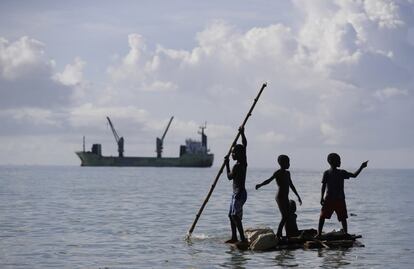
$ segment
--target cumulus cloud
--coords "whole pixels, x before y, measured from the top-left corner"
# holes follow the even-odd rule
[[[408,91],[406,90],[395,88],[384,88],[386,89],[378,90],[373,95],[382,101],[385,101],[386,99],[398,96],[406,96],[408,95]]]
[[[102,121],[106,121],[107,116],[125,120],[129,122],[140,122],[145,123],[148,116],[148,112],[142,109],[137,108],[132,106],[122,107],[118,107],[98,106],[91,103],[86,103],[80,106],[74,107],[69,111],[69,121],[72,126],[77,127],[90,127],[91,125],[96,127],[101,126]]]
[[[35,39],[25,36],[12,43],[5,39],[0,37],[0,74],[2,79],[13,80],[29,75],[47,73],[54,63],[45,57],[44,44]]]
[[[265,143],[274,143],[279,144],[285,142],[287,139],[285,135],[278,133],[273,132],[275,131],[270,131],[268,132],[258,136],[259,140],[263,141]]]
[[[86,63],[85,61],[78,57],[76,57],[73,64],[69,64],[65,66],[64,70],[60,73],[56,73],[53,77],[55,80],[66,86],[76,86],[80,84],[83,80],[83,69]]]
[[[25,36],[13,42],[10,42],[4,38],[0,38],[0,94],[2,98],[0,98],[0,108],[33,107],[51,107],[67,103],[71,94],[70,88],[52,79],[55,66],[54,61],[48,57],[45,52],[45,45],[41,42],[35,39]]]
[[[122,80],[126,78],[137,80],[141,79],[144,75],[139,67],[146,59],[142,59],[142,56],[145,51],[146,47],[145,41],[141,35],[135,33],[128,35],[128,40],[129,50],[128,54],[123,57],[121,62],[118,66],[114,67],[109,67],[107,71],[110,76],[115,80]]]
[[[57,125],[58,123],[54,118],[51,111],[46,109],[36,108],[23,108],[19,109],[13,109],[1,110],[0,113],[0,117],[7,117],[12,119],[16,121],[21,121],[32,124],[39,125],[44,125],[42,124],[51,125]]]
[[[197,45],[190,50],[169,49],[159,45],[155,51],[148,50],[142,37],[135,34],[129,36],[130,50],[119,64],[107,70],[118,80],[134,84],[137,89],[152,89],[147,85],[172,85],[179,95],[186,92],[197,94],[198,98],[213,105],[232,118],[237,118],[235,111],[224,107],[226,102],[248,107],[247,98],[251,98],[261,82],[269,80],[268,101],[260,111],[269,121],[274,121],[280,129],[256,135],[259,140],[278,143],[309,144],[313,141],[325,145],[364,144],[360,136],[356,137],[355,121],[362,122],[363,131],[373,135],[381,127],[373,119],[378,111],[393,108],[379,104],[376,100],[386,101],[390,96],[403,95],[411,99],[413,64],[399,56],[402,52],[409,58],[414,57],[414,50],[405,37],[413,23],[401,10],[399,1],[312,1],[311,2],[293,1],[303,14],[302,24],[293,29],[287,25],[279,24],[253,28],[245,32],[223,21],[214,21],[196,35]],[[285,140],[274,132],[288,133],[290,139]],[[195,99],[193,106],[203,109],[202,101]],[[258,129],[267,126],[264,122],[259,124]],[[390,35],[399,39],[390,40]]]
[[[208,130],[216,153],[220,155],[226,148],[262,83],[269,83],[247,127],[250,143],[257,144],[259,148],[283,148],[291,150],[302,148],[384,149],[413,147],[412,141],[413,129],[405,124],[414,112],[414,48],[413,43],[414,7],[410,1],[364,0],[359,1],[335,0],[293,1],[296,11],[293,25],[276,21],[271,24],[244,30],[223,20],[211,21],[195,35],[194,46],[186,49],[174,49],[161,44],[153,46],[139,33],[130,33],[126,40],[128,51],[115,58],[107,69],[108,80],[102,87],[82,88],[82,94],[76,94],[76,103],[66,109],[67,127],[78,130],[103,131],[106,115],[116,118],[116,127],[131,137],[139,133],[145,142],[151,141],[163,128],[171,115],[176,115],[170,135],[171,141],[181,141],[183,136],[194,133],[205,119],[209,121]],[[59,92],[59,99],[67,89],[85,87],[83,73],[85,62],[78,57],[57,74],[53,67],[53,62],[46,57],[43,43],[24,37],[13,43],[3,39],[0,42],[0,82],[4,96],[25,87],[17,96],[28,96],[25,104],[34,99],[39,107],[48,102],[56,103],[57,97],[47,101],[34,98],[27,89],[33,82],[35,70],[43,70],[42,83],[36,82],[36,90],[47,89],[43,97]],[[38,112],[36,117],[52,124],[55,118]],[[8,97],[8,104],[13,103],[13,98]]]

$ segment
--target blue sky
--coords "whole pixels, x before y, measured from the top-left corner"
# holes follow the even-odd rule
[[[0,140],[0,164],[80,164],[73,152],[81,148],[82,135],[86,136],[88,148],[94,142],[102,143],[104,155],[116,155],[116,147],[104,116],[111,117],[119,133],[125,137],[125,155],[150,156],[155,154],[155,137],[160,136],[171,115],[175,117],[165,141],[165,155],[177,157],[179,145],[188,137],[197,137],[198,127],[206,121],[210,148],[216,155],[216,165],[220,163],[261,84],[267,80],[268,86],[245,130],[249,140],[249,162],[251,166],[273,167],[278,154],[288,154],[292,160],[292,167],[321,169],[326,167],[326,154],[336,152],[342,155],[344,168],[355,168],[363,161],[369,158],[371,168],[414,168],[413,120],[414,24],[414,3],[410,1],[373,0],[355,1],[346,0],[328,1],[216,1],[200,2],[184,1],[72,1],[68,3],[57,1],[1,1],[0,6]]]

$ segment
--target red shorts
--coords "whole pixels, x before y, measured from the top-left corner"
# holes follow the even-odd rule
[[[322,207],[320,216],[321,218],[330,219],[334,211],[336,212],[337,217],[339,221],[342,221],[348,218],[347,210],[346,206],[345,199],[327,199]]]

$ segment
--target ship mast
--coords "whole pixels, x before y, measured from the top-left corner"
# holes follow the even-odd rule
[[[118,146],[118,149],[119,157],[123,157],[124,147],[124,138],[119,136],[116,131],[109,117],[108,116],[106,117],[109,123],[110,127],[112,131],[116,142]]]
[[[206,151],[204,152],[208,152],[207,145],[207,137],[204,132],[204,131],[207,127],[207,123],[206,121],[204,125],[199,127],[201,129],[201,133],[200,131],[197,133],[201,134],[201,136],[202,148]]]
[[[175,116],[172,116],[169,121],[165,130],[161,138],[156,137],[156,146],[157,158],[161,158],[162,157],[163,143],[164,139],[169,128],[174,117]]]

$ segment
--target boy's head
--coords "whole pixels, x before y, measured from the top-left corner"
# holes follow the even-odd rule
[[[332,166],[330,167],[332,167],[336,168],[341,166],[341,160],[340,156],[336,153],[330,153],[327,158],[328,163]]]
[[[232,152],[232,156],[233,160],[242,161],[245,157],[245,148],[244,146],[240,144],[237,144],[233,147]]]
[[[291,213],[295,213],[297,208],[296,209],[296,204],[294,200],[289,200],[289,209]]]
[[[286,155],[279,155],[278,159],[277,159],[279,164],[282,169],[288,169],[290,166],[290,161],[288,156]]]

